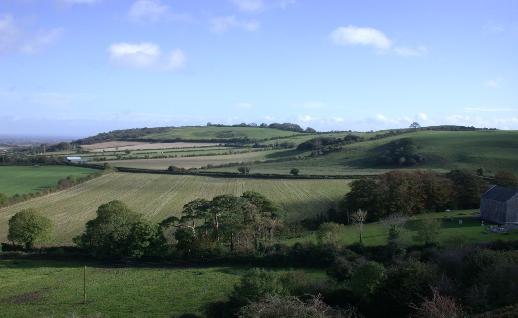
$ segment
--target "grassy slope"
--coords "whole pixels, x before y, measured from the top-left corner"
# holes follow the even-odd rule
[[[374,149],[379,146],[396,139],[403,138],[412,138],[427,161],[413,168],[428,168],[446,170],[457,168],[477,169],[481,167],[490,172],[494,172],[500,169],[507,169],[518,173],[518,131],[478,131],[458,132],[420,131],[422,132],[403,134],[398,136],[348,145],[342,151],[329,154],[324,156],[295,161],[272,163],[263,163],[252,166],[252,171],[259,173],[285,173],[294,167],[299,168],[301,174],[375,174],[385,172],[395,167],[385,167],[375,164],[376,153]],[[217,168],[216,170],[229,170],[226,168]]]
[[[16,194],[22,194],[32,192],[36,192],[48,187],[56,185],[59,179],[69,176],[84,176],[98,171],[98,170],[75,167],[67,166],[0,166],[0,193],[3,193],[9,196]]]
[[[83,304],[83,263],[29,260],[0,260],[0,300],[2,317],[177,317],[183,314],[202,314],[204,307],[211,303],[227,299],[229,293],[245,271],[244,268],[221,267],[201,268],[111,268],[92,263],[87,268],[87,304]],[[307,271],[309,276],[316,281],[323,279],[324,273],[317,271]]]
[[[179,214],[184,204],[198,197],[210,198],[224,193],[239,194],[247,190],[256,190],[280,205],[286,211],[288,219],[299,219],[322,212],[333,206],[348,190],[348,180],[284,180],[238,179],[211,178],[207,177],[140,174],[112,173],[95,179],[69,189],[25,202],[0,210],[0,241],[5,240],[7,229],[7,222],[12,215],[22,209],[32,207],[36,208],[53,220],[55,228],[53,243],[70,243],[72,238],[82,232],[87,221],[95,217],[95,212],[98,206],[112,200],[121,200],[137,211],[153,221],[159,221],[169,216]]]
[[[191,127],[171,128],[168,132],[146,135],[140,138],[143,139],[168,140],[174,139],[197,140],[220,139],[247,138],[255,140],[263,140],[275,137],[284,137],[300,134],[295,132],[268,128],[240,127],[219,127],[211,126],[209,127]]]
[[[509,233],[495,233],[487,231],[486,227],[481,226],[478,210],[467,210],[465,211],[458,211],[435,213],[430,213],[419,215],[410,219],[401,235],[401,241],[406,244],[415,244],[415,224],[416,220],[426,218],[434,218],[442,220],[442,228],[439,235],[439,241],[444,244],[468,242],[488,242],[498,240],[518,240],[518,231],[514,231]],[[364,243],[369,246],[386,244],[388,237],[388,230],[379,222],[366,224],[364,227]],[[345,226],[340,242],[347,245],[359,242],[359,233],[356,225]],[[316,242],[316,238],[315,234],[311,234],[303,238],[291,239],[286,242],[291,243],[301,241],[311,241]],[[459,220],[462,220],[462,224],[459,224]]]

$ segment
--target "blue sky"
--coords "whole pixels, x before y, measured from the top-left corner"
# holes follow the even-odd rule
[[[405,127],[415,119],[423,125],[452,124],[518,129],[518,0],[459,1],[231,0],[1,0],[0,8],[0,134],[19,135],[82,136],[114,129],[134,127],[215,123],[266,122],[294,122],[321,130],[364,130]]]

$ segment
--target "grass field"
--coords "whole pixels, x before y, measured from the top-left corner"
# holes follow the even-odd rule
[[[409,219],[404,229],[402,230],[400,239],[402,243],[411,245],[416,243],[414,239],[416,233],[415,229],[416,221],[420,219],[428,218],[441,219],[442,225],[439,235],[439,242],[446,245],[452,244],[488,242],[499,240],[518,240],[518,230],[507,233],[495,233],[487,230],[487,224],[483,227],[479,218],[479,210],[466,210],[464,211],[458,211],[422,214]],[[364,243],[369,246],[384,245],[387,243],[388,235],[388,230],[379,222],[364,224]],[[358,229],[355,225],[346,226],[340,238],[340,243],[347,245],[359,242],[359,234]],[[301,238],[291,239],[285,242],[292,243],[303,241],[311,241],[316,242],[316,234],[311,234]],[[462,224],[459,224],[459,220],[462,220]]]
[[[174,139],[195,140],[222,139],[248,138],[252,140],[263,140],[275,137],[285,137],[301,134],[296,132],[267,128],[243,127],[224,127],[208,126],[206,127],[190,127],[172,128],[166,132],[146,135],[140,138],[143,139],[168,140]]]
[[[184,142],[162,143],[136,142],[116,141],[107,142],[85,145],[80,146],[84,150],[95,152],[117,151],[134,150],[173,149],[174,149],[217,146],[217,143],[200,143]]]
[[[264,160],[279,152],[279,150],[271,150],[267,151],[246,152],[242,153],[209,156],[208,155],[202,156],[185,157],[169,158],[147,159],[110,160],[106,162],[116,167],[122,167],[139,168],[163,170],[167,169],[171,165],[182,168],[198,168],[206,166],[210,164],[214,165],[218,165],[230,163],[251,162],[251,161]],[[238,167],[231,167],[230,171],[236,172]]]
[[[486,172],[491,173],[504,169],[518,173],[518,131],[420,131],[377,140],[361,142],[345,146],[341,151],[331,153],[327,155],[303,160],[268,163],[259,163],[251,166],[251,170],[257,173],[285,173],[294,167],[300,169],[300,174],[379,174],[398,167],[387,167],[379,166],[375,161],[379,154],[376,152],[376,148],[393,140],[403,138],[412,138],[417,146],[420,154],[424,155],[425,162],[411,168],[414,169],[434,169],[442,171],[460,168],[464,168],[474,170],[482,167]],[[228,168],[215,168],[214,171],[228,171]]]
[[[83,264],[75,262],[26,260],[0,260],[0,311],[2,317],[160,317],[177,317],[183,314],[202,314],[204,309],[208,304],[226,299],[246,269],[229,267],[191,268],[113,268],[94,263],[87,264],[87,303],[83,304]],[[319,271],[307,270],[308,277],[316,281],[324,278],[325,274]]]
[[[5,240],[8,220],[15,213],[22,209],[31,207],[38,209],[52,220],[56,229],[52,243],[69,244],[72,238],[82,232],[87,221],[94,218],[98,206],[112,200],[120,200],[126,203],[133,209],[154,221],[159,221],[171,215],[179,215],[184,204],[196,198],[210,198],[222,194],[240,194],[247,190],[258,191],[276,203],[287,212],[286,217],[291,220],[312,216],[324,211],[333,206],[349,189],[347,180],[298,180],[232,179],[189,176],[181,176],[149,174],[111,173],[66,190],[28,201],[0,210],[0,241]]]
[[[98,170],[69,166],[0,166],[0,193],[3,193],[9,196],[16,194],[21,194],[40,191],[48,187],[55,186],[59,179],[69,176],[85,176],[99,171]]]

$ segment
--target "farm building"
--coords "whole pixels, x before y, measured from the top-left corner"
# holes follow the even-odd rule
[[[85,161],[86,160],[84,160],[80,157],[74,157],[68,156],[70,157],[66,157],[66,160],[71,163],[81,163]]]
[[[499,186],[494,186],[482,195],[480,209],[481,217],[483,220],[499,224],[518,224],[518,190],[514,188],[510,188]]]

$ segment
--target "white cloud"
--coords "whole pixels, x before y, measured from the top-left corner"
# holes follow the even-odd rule
[[[312,122],[316,120],[317,120],[317,118],[310,115],[299,115],[298,117],[298,121],[303,123],[307,123]]]
[[[159,46],[153,43],[146,42],[142,43],[113,43],[108,49],[111,61],[119,65],[138,68],[159,69],[165,69],[176,70],[184,67],[187,59],[185,54],[181,49],[176,49],[166,56],[162,52]]]
[[[501,78],[495,78],[497,79],[492,79],[488,80],[485,82],[485,86],[491,88],[497,88],[501,84],[502,80]]]
[[[236,28],[242,29],[246,31],[252,32],[259,29],[260,25],[257,21],[251,20],[242,20],[238,19],[234,16],[226,16],[224,17],[215,17],[210,20],[210,31],[217,33],[222,33],[228,31],[229,29]]]
[[[349,25],[350,26],[340,27],[331,32],[330,37],[334,44],[342,46],[369,46],[374,48],[381,52],[391,52],[397,55],[405,57],[423,56],[428,51],[425,46],[421,45],[413,47],[411,46],[395,46],[392,40],[380,30],[368,27],[360,27]]]
[[[14,52],[29,53],[35,53],[58,40],[63,33],[63,29],[57,28],[46,30],[33,31],[29,30],[23,30],[16,22],[15,18],[10,15],[0,16],[0,53]]]
[[[239,10],[249,12],[255,12],[263,10],[265,7],[263,0],[230,0],[233,4],[237,6]]]
[[[334,43],[338,45],[357,45],[372,46],[378,49],[386,49],[390,48],[392,44],[389,38],[382,32],[378,30],[373,28],[363,27],[358,27],[350,25],[346,27],[340,27],[334,30],[331,34],[331,38]]]

